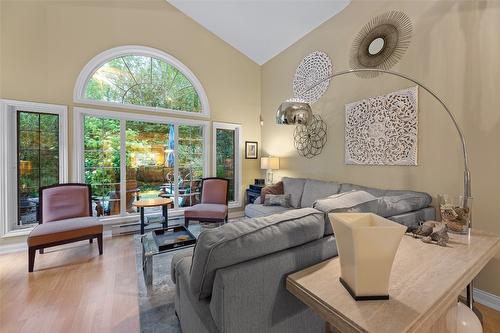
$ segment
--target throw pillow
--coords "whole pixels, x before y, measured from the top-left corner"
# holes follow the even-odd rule
[[[270,194],[277,195],[284,194],[283,182],[281,181],[280,181],[277,183],[272,185],[268,185],[264,187],[261,191],[261,202],[264,203],[266,198],[266,195]]]
[[[283,194],[279,195],[267,194],[264,202],[264,206],[280,206],[285,207],[287,208],[291,206],[290,204],[291,196],[290,194]]]

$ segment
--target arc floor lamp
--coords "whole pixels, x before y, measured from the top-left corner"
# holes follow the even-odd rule
[[[427,92],[439,102],[448,115],[456,130],[460,140],[462,149],[464,167],[463,182],[464,187],[463,194],[463,208],[469,208],[469,199],[471,196],[471,180],[470,171],[468,165],[468,155],[465,138],[454,116],[442,99],[437,96],[432,90],[413,78],[404,74],[387,70],[374,68],[361,68],[342,71],[332,74],[315,82],[304,91],[309,91],[324,82],[336,77],[361,72],[370,73],[383,73],[403,78],[416,84]],[[296,99],[283,102],[278,109],[276,117],[277,124],[296,125],[306,125],[312,117],[312,111],[311,106],[307,103]],[[473,285],[472,281],[467,287],[467,304],[472,310],[473,306]],[[470,230],[472,223],[469,223],[469,230]]]

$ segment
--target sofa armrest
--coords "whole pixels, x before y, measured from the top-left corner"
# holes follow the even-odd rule
[[[237,332],[241,333],[260,332],[271,332],[275,333],[288,332],[324,332],[324,322],[303,303],[286,290],[286,278],[288,274],[308,267],[337,255],[335,239],[330,236],[302,245],[221,269],[217,270],[210,305],[210,310],[214,321],[220,332]]]
[[[171,277],[175,285],[176,281],[176,274],[177,268],[179,264],[183,259],[188,258],[192,262],[193,248],[189,249],[178,251],[173,255],[171,263]]]

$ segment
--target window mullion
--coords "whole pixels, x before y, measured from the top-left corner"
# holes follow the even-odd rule
[[[175,123],[174,128],[174,181],[174,208],[178,208],[179,184],[179,158],[178,154],[179,146],[179,125]]]
[[[126,196],[127,191],[126,184],[127,186],[126,171],[126,120],[122,119],[120,121],[120,202],[119,200],[120,206],[120,215],[122,216],[126,215],[126,207],[127,203]]]

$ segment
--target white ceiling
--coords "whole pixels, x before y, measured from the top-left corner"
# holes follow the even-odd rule
[[[346,7],[352,0],[166,0],[188,16],[259,64],[263,64]]]

